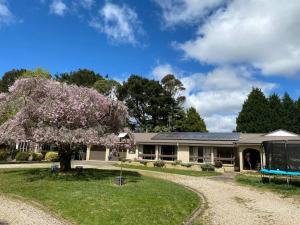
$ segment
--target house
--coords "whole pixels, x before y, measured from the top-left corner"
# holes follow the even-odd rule
[[[238,171],[259,169],[265,165],[265,154],[262,145],[262,141],[281,140],[300,140],[300,135],[283,130],[279,130],[266,134],[258,133],[212,133],[190,132],[155,133],[134,133],[134,137],[136,145],[136,149],[120,153],[128,159],[145,160],[154,161],[158,160],[171,161],[179,160],[185,163],[189,162],[197,164],[208,163],[212,164],[216,161],[221,161],[228,172],[229,171],[237,170]],[[111,150],[97,146],[88,146],[87,151],[87,160],[108,160]]]

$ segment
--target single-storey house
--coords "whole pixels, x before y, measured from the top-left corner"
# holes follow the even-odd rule
[[[145,160],[154,161],[158,160],[171,161],[179,160],[184,163],[196,163],[194,164],[209,163],[213,164],[217,161],[221,161],[227,170],[234,170],[238,171],[259,169],[265,165],[265,154],[262,145],[262,141],[281,140],[300,140],[300,135],[283,130],[278,130],[273,132],[265,134],[261,133],[213,133],[191,132],[152,133],[134,133],[136,148],[132,150],[118,153],[118,155],[133,160]],[[99,146],[87,146],[86,160],[114,160],[111,156],[112,150]]]

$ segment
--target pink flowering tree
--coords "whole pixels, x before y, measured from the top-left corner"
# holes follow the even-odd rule
[[[56,81],[38,78],[26,78],[17,80],[9,90],[9,94],[0,94],[0,117],[8,112],[4,110],[8,108],[15,112],[4,123],[0,124],[0,143],[14,143],[18,140],[31,140],[34,142],[43,144],[45,143],[54,144],[59,147],[60,165],[62,171],[67,171],[71,169],[72,144],[100,144],[108,146],[114,146],[119,140],[116,135],[118,132],[122,131],[126,123],[127,115],[127,109],[123,103],[108,98],[100,94],[95,90],[62,83]]]

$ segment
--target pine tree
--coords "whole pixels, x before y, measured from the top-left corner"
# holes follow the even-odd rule
[[[283,110],[284,114],[283,115],[283,124],[282,128],[289,131],[293,132],[297,132],[296,109],[296,105],[292,98],[289,96],[287,92],[285,92],[285,93],[282,100]]]
[[[264,133],[269,131],[269,124],[268,120],[269,116],[269,112],[268,101],[261,89],[257,88],[253,88],[251,92],[248,96],[248,97],[244,103],[242,109],[237,118],[237,129],[235,129],[239,132],[256,133]]]
[[[284,111],[283,106],[281,102],[280,98],[277,94],[273,93],[268,99],[269,103],[269,131],[273,131],[284,128],[283,127],[283,119]]]
[[[181,129],[180,131],[187,132],[207,132],[206,125],[204,121],[194,107],[189,107],[191,108],[187,109],[185,118],[182,120]]]

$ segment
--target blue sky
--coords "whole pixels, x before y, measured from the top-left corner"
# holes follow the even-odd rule
[[[232,131],[235,126],[235,117],[240,110],[243,102],[253,86],[259,87],[268,95],[274,91],[282,95],[285,90],[295,99],[300,96],[299,78],[300,64],[300,14],[300,1],[290,0],[283,5],[279,0],[266,1],[252,0],[142,0],[113,0],[109,1],[91,0],[0,0],[0,77],[6,71],[16,68],[31,68],[42,67],[54,74],[84,68],[91,69],[115,79],[122,81],[132,74],[139,74],[150,78],[159,79],[167,73],[173,73],[179,77],[187,88],[186,92],[187,98],[186,107],[194,106],[204,118],[210,131]]]

